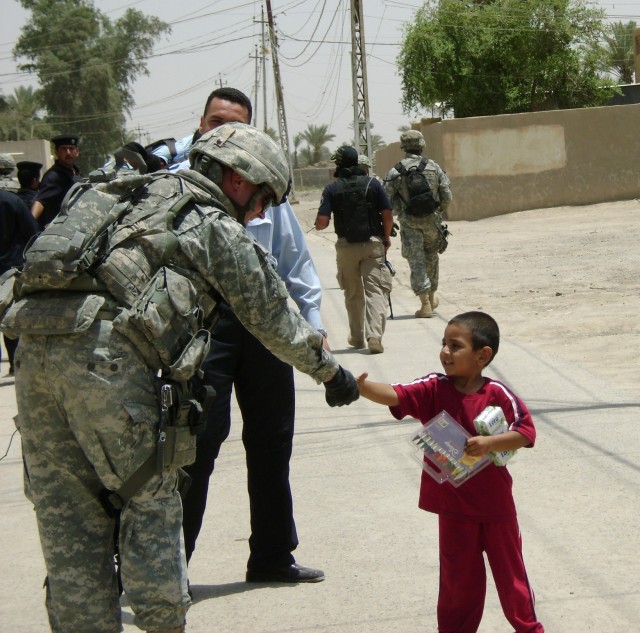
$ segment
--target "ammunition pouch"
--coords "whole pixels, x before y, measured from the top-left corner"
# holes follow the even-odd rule
[[[155,274],[130,308],[122,310],[113,323],[114,328],[134,344],[149,366],[156,371],[162,370],[166,377],[179,382],[185,381],[193,376],[208,353],[210,341],[210,332],[204,327],[204,316],[199,304],[196,289],[188,278],[173,270],[162,266]]]
[[[105,302],[105,297],[100,295],[81,293],[52,291],[54,292],[41,292],[37,295],[30,295],[11,304],[2,317],[0,323],[0,330],[9,337],[17,338],[20,334],[43,335],[71,334],[86,331],[94,321]]]

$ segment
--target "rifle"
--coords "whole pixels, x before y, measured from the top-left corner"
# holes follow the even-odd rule
[[[388,269],[390,274],[391,274],[392,278],[396,275],[396,271],[392,264],[385,257],[384,266]],[[388,301],[390,312],[389,318],[394,319],[393,309],[392,304],[391,297],[389,291],[388,297]]]

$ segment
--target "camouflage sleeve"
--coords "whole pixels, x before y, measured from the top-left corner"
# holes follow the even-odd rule
[[[195,269],[221,293],[243,325],[280,359],[320,382],[333,378],[338,368],[338,364],[334,357],[322,348],[322,335],[313,328],[297,313],[288,306],[286,287],[269,262],[266,250],[255,241],[241,225],[224,213],[216,212],[203,216],[191,212],[181,224],[181,251]]]
[[[445,212],[449,206],[452,199],[452,195],[450,187],[450,183],[447,173],[439,166],[437,166],[438,182],[438,192],[441,205],[441,212]]]
[[[391,168],[384,178],[384,188],[390,201],[393,210],[396,215],[402,210],[401,200],[397,194],[401,181],[400,174],[395,168]]]

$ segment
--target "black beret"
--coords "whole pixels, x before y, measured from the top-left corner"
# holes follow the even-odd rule
[[[16,163],[16,168],[17,166],[18,171],[25,171],[30,172],[37,175],[37,173],[41,171],[43,165],[40,163],[32,161],[21,161]]]
[[[72,134],[61,134],[49,140],[55,145],[56,149],[61,146],[66,145],[77,146],[79,141],[79,136]]]

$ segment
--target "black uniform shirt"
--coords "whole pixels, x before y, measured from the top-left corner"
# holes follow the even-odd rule
[[[0,190],[0,274],[13,267],[23,264],[23,251],[30,238],[38,232],[38,224],[28,208],[14,193]]]
[[[35,200],[39,202],[44,206],[44,210],[37,220],[41,230],[55,218],[59,214],[62,201],[70,188],[77,181],[78,169],[72,170],[64,166],[57,160],[52,167],[46,172],[42,178]]]

